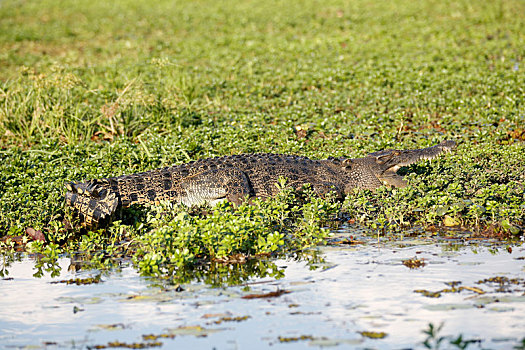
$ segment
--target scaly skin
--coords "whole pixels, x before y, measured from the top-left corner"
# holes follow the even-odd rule
[[[396,172],[400,167],[409,165],[423,159],[432,159],[444,152],[449,152],[455,148],[455,141],[444,141],[436,146],[413,150],[386,150],[372,153],[363,158],[352,159],[331,157],[325,160],[313,160],[302,156],[275,154],[244,154],[214,158],[210,158],[136,174],[93,180],[82,183],[67,183],[66,203],[76,209],[87,226],[96,227],[109,223],[114,213],[120,208],[125,208],[137,203],[156,202],[166,200],[183,203],[189,206],[207,203],[213,205],[226,200],[238,204],[251,197],[268,198],[274,196],[278,191],[277,183],[280,177],[285,178],[289,187],[298,188],[309,183],[317,194],[323,195],[333,190],[341,200],[352,188],[375,189],[385,184],[396,187],[405,187],[408,183]]]

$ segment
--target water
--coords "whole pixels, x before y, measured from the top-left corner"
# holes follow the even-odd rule
[[[53,284],[49,282],[97,275],[97,271],[68,272],[69,258],[60,259],[61,275],[56,277],[33,278],[35,261],[26,257],[8,267],[10,279],[0,280],[0,345],[7,349],[41,348],[50,349],[84,349],[113,342],[159,345],[163,349],[179,348],[206,349],[285,349],[330,347],[341,348],[422,348],[430,322],[435,326],[444,325],[437,336],[478,340],[467,348],[508,349],[520,344],[525,335],[525,245],[514,245],[510,251],[507,246],[491,242],[466,242],[425,240],[378,242],[364,238],[364,244],[327,246],[320,249],[325,261],[315,263],[286,259],[272,262],[285,273],[283,279],[253,277],[241,285],[214,288],[199,281],[182,285],[183,291],[160,281],[139,276],[130,265],[102,277],[102,283],[86,285]],[[428,297],[413,290],[439,291],[450,287],[446,282],[458,281],[456,288],[468,287],[456,293],[443,292],[439,298]],[[475,283],[496,276],[515,279],[514,284]],[[409,269],[402,261],[416,257],[427,263],[423,268]],[[278,297],[264,298],[241,298],[246,295],[263,294],[278,291],[287,291]],[[453,348],[447,337],[440,348]]]

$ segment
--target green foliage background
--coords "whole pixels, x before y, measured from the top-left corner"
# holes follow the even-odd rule
[[[372,227],[393,229],[411,225],[457,225],[517,234],[525,227],[525,112],[524,108],[525,66],[525,3],[521,1],[403,1],[326,0],[320,1],[216,1],[110,1],[88,0],[39,1],[5,0],[0,5],[0,234],[20,234],[26,226],[44,230],[49,240],[61,242],[64,182],[125,174],[200,158],[246,152],[284,152],[319,158],[330,156],[356,157],[385,148],[421,148],[452,138],[460,145],[455,153],[431,164],[423,162],[408,169],[411,187],[401,190],[360,191],[348,197],[342,208],[352,219]]]

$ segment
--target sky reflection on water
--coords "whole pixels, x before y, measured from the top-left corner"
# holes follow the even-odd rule
[[[60,259],[61,277],[33,278],[34,262],[26,257],[8,267],[10,280],[1,280],[0,319],[0,344],[7,348],[23,348],[29,346],[48,348],[85,348],[118,340],[125,343],[148,342],[142,335],[173,335],[174,339],[158,337],[164,348],[249,349],[268,347],[290,349],[324,345],[345,348],[420,348],[429,323],[445,325],[439,335],[481,340],[482,347],[507,349],[519,343],[525,335],[525,259],[525,246],[514,246],[510,253],[502,245],[495,253],[491,245],[452,247],[447,243],[420,240],[389,243],[370,242],[355,246],[331,246],[321,248],[326,261],[312,270],[306,261],[278,260],[274,264],[284,269],[285,277],[278,280],[270,278],[254,278],[245,286],[213,288],[200,283],[185,284],[181,293],[172,288],[159,288],[153,280],[142,277],[129,267],[102,277],[103,283],[82,286],[50,283],[57,280],[92,276],[95,271],[67,272],[69,259]],[[444,283],[460,280],[459,286],[471,288],[457,293],[444,293],[438,298],[430,298],[413,291],[422,289],[434,292],[450,287]],[[505,292],[497,291],[500,285],[475,283],[480,280],[498,276],[520,279]],[[287,290],[291,292],[275,298],[241,299],[245,295],[278,291]],[[427,266],[417,269],[408,269],[401,261],[415,257],[425,260]],[[361,334],[366,332],[387,333],[384,339],[370,339]],[[480,348],[478,343],[468,348]]]

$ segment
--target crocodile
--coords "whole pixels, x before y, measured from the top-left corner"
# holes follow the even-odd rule
[[[182,164],[134,174],[92,180],[85,182],[69,182],[65,184],[67,191],[65,197],[67,204],[75,209],[86,226],[95,227],[107,224],[118,209],[141,203],[154,203],[167,200],[182,203],[189,206],[207,203],[213,206],[222,201],[229,201],[238,205],[245,201],[255,197],[265,199],[276,195],[280,189],[276,185],[282,177],[287,180],[286,185],[297,189],[309,183],[315,193],[321,196],[333,191],[340,200],[354,188],[373,189],[386,185],[394,187],[407,187],[407,182],[397,173],[398,169],[424,159],[432,159],[444,152],[451,152],[456,146],[454,141],[448,140],[428,148],[409,150],[396,150],[390,149],[371,153],[362,158],[329,157],[323,160],[317,160],[295,155],[263,153],[257,154],[242,154],[203,159]]]

